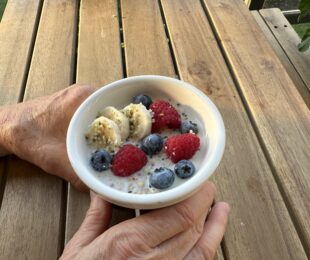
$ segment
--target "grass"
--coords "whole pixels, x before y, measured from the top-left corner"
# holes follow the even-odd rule
[[[294,24],[292,25],[295,31],[296,31],[300,38],[302,38],[305,33],[306,30],[308,30],[306,29],[310,27],[310,23],[302,23],[300,24]]]
[[[7,0],[0,0],[0,21],[1,21],[4,10],[7,2]]]

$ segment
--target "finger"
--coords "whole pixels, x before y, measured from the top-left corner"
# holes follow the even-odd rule
[[[189,229],[180,233],[175,236],[164,242],[159,246],[157,248],[158,252],[157,253],[158,256],[163,258],[167,257],[169,259],[184,259],[184,258],[193,247],[199,239],[201,236],[203,232],[204,225],[208,211],[206,211],[200,218],[196,225]],[[167,255],[167,253],[172,255]]]
[[[228,219],[229,205],[224,202],[217,202],[212,209],[210,214],[204,226],[203,234],[202,235],[193,249],[189,253],[185,259],[213,259],[223,237],[226,227]]]
[[[66,100],[66,102],[63,102],[63,107],[64,105],[63,111],[65,112],[69,112],[70,116],[85,99],[95,91],[96,90],[92,87],[87,85],[73,85],[63,90],[62,96],[63,100]]]
[[[87,245],[100,235],[108,228],[111,217],[111,205],[100,197],[100,196],[91,192],[91,202],[90,207],[87,212],[84,220],[79,229],[70,241],[68,246],[82,247]]]
[[[128,221],[121,223],[118,227],[125,231],[129,232],[128,236],[134,236],[138,237],[151,248],[156,246],[179,233],[190,228],[195,225],[199,218],[206,213],[211,205],[214,198],[215,188],[214,184],[210,182],[206,182],[201,189],[188,199],[176,205],[154,211],[140,216]]]

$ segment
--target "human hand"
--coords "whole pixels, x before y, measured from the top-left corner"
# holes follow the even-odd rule
[[[77,189],[86,189],[86,187],[80,180],[72,168],[69,161],[66,150],[66,134],[69,123],[73,114],[77,108],[93,91],[91,87],[74,85],[51,95],[38,98],[26,102],[0,108],[0,152],[2,155],[11,153],[38,166],[48,173],[61,177],[73,184]]]
[[[227,222],[229,208],[228,204],[221,202],[216,202],[208,216],[209,210],[214,200],[215,188],[211,182],[207,182],[201,189],[190,198],[176,205],[154,211],[124,222],[107,229],[111,215],[111,209],[110,204],[103,200],[99,195],[91,194],[91,202],[90,207],[80,228],[66,246],[60,260],[73,259],[129,259],[213,259],[224,234]]]

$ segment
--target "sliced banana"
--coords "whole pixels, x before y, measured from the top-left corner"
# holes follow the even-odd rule
[[[103,111],[99,113],[99,115],[104,116],[109,119],[115,122],[118,127],[119,127],[121,136],[121,139],[124,140],[128,137],[130,132],[129,129],[129,119],[121,112],[114,107],[110,106],[107,106]]]
[[[98,149],[103,148],[109,150],[107,151],[112,151],[117,147],[121,145],[121,136],[120,131],[116,123],[113,121],[103,116],[101,116],[93,121],[91,125],[89,126],[89,130],[86,134],[85,137],[88,141],[90,145]]]
[[[128,118],[129,119],[130,129],[130,137],[134,139],[139,140],[151,133],[152,121],[152,116],[150,111],[146,109],[146,107],[140,103],[141,104],[131,104],[125,107],[122,111]]]

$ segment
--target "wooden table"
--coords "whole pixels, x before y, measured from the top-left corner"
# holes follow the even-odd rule
[[[180,78],[196,86],[213,100],[223,115],[227,132],[227,143],[223,160],[212,178],[218,189],[217,199],[229,202],[232,208],[228,228],[218,254],[218,259],[307,259],[310,255],[310,118],[309,109],[254,18],[241,0],[120,0],[58,0],[9,0],[0,27],[0,105],[13,103],[52,93],[75,82],[86,83],[98,87],[123,77],[144,74],[157,74]],[[89,203],[89,196],[78,192],[62,180],[50,175],[24,161],[12,156],[8,158],[2,158],[0,164],[0,259],[56,259],[61,253],[65,244],[72,236],[80,224]],[[133,211],[115,207],[112,224],[135,215]]]

